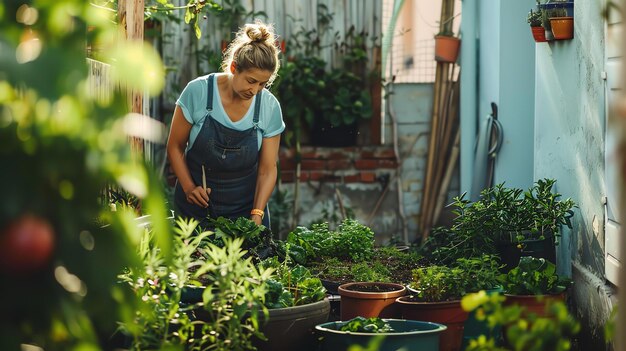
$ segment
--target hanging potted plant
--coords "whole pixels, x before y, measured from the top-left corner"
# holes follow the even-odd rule
[[[527,16],[527,22],[529,23],[533,37],[536,42],[546,42],[547,40],[545,34],[545,30],[542,25],[541,12],[539,11],[534,11],[531,9]]]
[[[454,32],[447,30],[445,30],[438,33],[435,37],[435,60],[439,62],[450,63],[455,63],[457,60],[461,42],[459,38],[455,37]]]
[[[573,2],[560,0],[556,0],[552,2],[549,1],[544,4],[538,4],[542,14],[542,19],[543,25],[546,30],[546,35],[548,40],[557,39],[557,40],[572,39],[574,34],[573,31]]]

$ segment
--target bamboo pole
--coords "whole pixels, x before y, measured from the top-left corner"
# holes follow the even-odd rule
[[[448,81],[450,74],[450,63],[437,62],[436,75],[434,88],[433,109],[431,121],[430,136],[426,168],[425,172],[420,221],[420,228],[422,240],[427,239],[432,223],[432,217],[434,210],[434,205],[438,191],[437,190],[437,183],[439,183],[440,179],[437,169],[442,169],[434,163],[442,157],[441,149],[442,141],[440,137],[442,132],[439,128],[445,128],[446,122],[443,109],[445,98],[445,93],[448,89]],[[440,21],[440,31],[451,30],[454,22],[450,20],[454,14],[454,0],[443,0]]]

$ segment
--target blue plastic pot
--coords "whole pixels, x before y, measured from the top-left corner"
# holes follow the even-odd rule
[[[408,351],[439,351],[439,334],[447,328],[444,325],[435,323],[409,320],[391,319],[382,319],[391,325],[395,332],[387,333],[374,333],[352,332],[338,330],[348,322],[330,322],[317,325],[315,329],[321,338],[321,351],[345,351],[352,345],[357,345],[366,346],[376,338],[382,336],[382,343],[378,349],[380,351],[395,351],[400,349]]]

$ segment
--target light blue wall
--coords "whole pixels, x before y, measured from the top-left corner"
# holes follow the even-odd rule
[[[461,56],[461,126],[462,130],[461,175],[461,190],[469,192],[471,187],[477,128],[477,124],[491,113],[491,103],[496,102],[499,110],[498,118],[503,127],[504,140],[496,159],[494,178],[494,184],[504,182],[510,187],[528,188],[533,182],[533,152],[534,70],[534,42],[525,19],[527,11],[534,6],[534,0],[484,0],[484,1],[463,1],[463,22],[461,26],[463,45]]]
[[[500,2],[500,31],[499,49],[500,87],[498,99],[499,113],[499,120],[502,124],[504,133],[503,145],[497,156],[494,184],[505,182],[508,186],[525,189],[533,184],[533,133],[534,91],[535,81],[533,74],[535,69],[534,54],[535,43],[526,20],[526,14],[534,5],[534,1],[506,0],[502,1],[494,0]]]
[[[533,0],[464,0],[462,33],[479,33],[475,43],[476,53],[462,52],[462,69],[461,128],[465,128],[462,141],[461,186],[467,190],[471,181],[471,162],[476,130],[475,121],[490,112],[489,103],[494,100],[499,106],[499,118],[504,127],[505,140],[496,165],[495,180],[516,187],[527,188],[533,181],[544,178],[557,179],[556,191],[578,203],[573,220],[573,230],[564,229],[557,255],[558,272],[571,276],[575,282],[571,294],[576,316],[584,327],[579,340],[581,350],[599,350],[605,348],[602,334],[612,303],[613,287],[606,282],[604,275],[604,216],[603,199],[606,189],[604,176],[605,109],[605,30],[606,22],[602,16],[602,7],[605,1],[589,0],[576,0],[574,12],[575,22],[575,38],[571,40],[534,43],[525,18],[527,11],[535,5]],[[473,37],[464,35],[464,46]]]
[[[573,40],[551,42],[538,45],[536,56],[535,125],[535,179],[547,177],[557,179],[557,191],[565,197],[570,197],[578,203],[572,230],[565,228],[557,259],[559,272],[570,274],[574,280],[572,295],[577,315],[585,327],[581,336],[581,349],[603,349],[601,334],[612,304],[610,296],[614,294],[612,287],[606,283],[604,276],[604,211],[602,199],[605,194],[604,167],[605,113],[605,82],[602,75],[605,70],[605,22],[602,16],[602,2],[594,0],[576,0],[574,9],[575,31]]]
[[[605,101],[603,73],[604,69],[604,22],[601,16],[601,5],[596,1],[577,1],[575,8],[575,38],[569,41],[545,43],[538,46],[537,55],[535,120],[536,124],[535,151],[536,155],[535,178],[549,177],[557,179],[557,191],[576,200],[580,206],[574,235],[570,243],[568,232],[564,238],[565,245],[561,249],[559,257],[563,262],[563,267],[569,267],[570,257],[580,261],[600,275],[604,274],[603,244],[592,230],[594,218],[601,223],[603,218],[602,197],[604,193],[604,160]]]

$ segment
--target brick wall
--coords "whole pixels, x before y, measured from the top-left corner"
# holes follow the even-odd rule
[[[387,146],[334,148],[312,147],[304,146],[301,151],[301,168],[300,181],[318,181],[340,183],[373,183],[378,181],[378,176],[382,173],[388,174],[392,170],[397,169],[398,163],[392,148]],[[281,148],[280,153],[280,178],[283,183],[293,183],[296,178],[296,170],[295,149]]]

